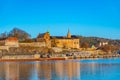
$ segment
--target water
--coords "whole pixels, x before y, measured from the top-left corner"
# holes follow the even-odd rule
[[[51,61],[37,62],[39,61],[31,62],[1,62],[0,65],[0,80],[120,80],[120,58],[117,58],[113,59],[107,59],[89,60],[75,60],[57,61]]]

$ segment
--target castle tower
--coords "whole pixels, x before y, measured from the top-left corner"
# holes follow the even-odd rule
[[[67,38],[71,38],[71,35],[69,30],[68,28]]]

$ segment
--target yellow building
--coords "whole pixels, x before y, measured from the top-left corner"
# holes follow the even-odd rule
[[[50,33],[48,32],[41,34],[38,35],[36,40],[38,41],[36,42],[45,42],[45,46],[50,48],[51,46]]]
[[[78,49],[80,44],[78,43],[80,42],[79,39],[75,36],[71,36],[69,29],[66,37],[56,36],[52,36],[51,38],[52,42],[52,46],[55,47],[68,48],[73,48],[76,49],[74,48]]]
[[[69,29],[66,37],[61,36],[63,37],[59,36],[50,36],[50,33],[48,32],[41,34],[39,34],[36,40],[38,41],[36,42],[45,42],[47,47],[56,47],[65,48],[69,48],[78,49],[80,44],[79,45],[79,41],[78,37],[74,36],[71,36]]]

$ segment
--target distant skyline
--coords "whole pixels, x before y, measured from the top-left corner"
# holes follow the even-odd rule
[[[31,37],[35,37],[39,34],[37,33],[43,33],[47,31],[50,31],[50,34],[54,36],[66,36],[68,29],[69,28],[72,35],[92,36],[96,37],[100,37],[114,39],[120,39],[120,0],[0,0],[0,33],[4,32],[8,32],[14,28],[15,27],[19,28],[26,31],[27,32],[33,36]]]

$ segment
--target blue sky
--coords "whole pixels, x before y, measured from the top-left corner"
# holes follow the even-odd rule
[[[38,33],[42,33],[48,30],[50,31],[51,35],[65,36],[69,27],[70,30],[72,35],[73,34],[87,36],[94,36],[108,38],[116,39],[120,39],[120,31],[119,33],[120,27],[120,0],[0,0],[0,33],[7,31],[5,32],[7,32],[11,30],[12,28],[17,27],[26,31],[32,35],[32,37],[36,37]]]

